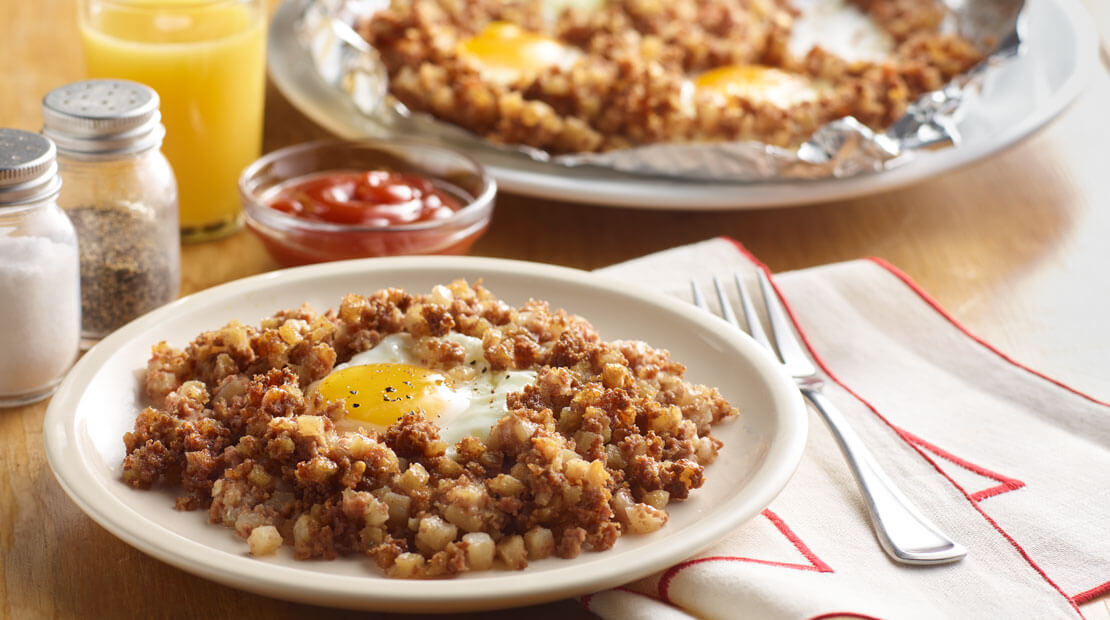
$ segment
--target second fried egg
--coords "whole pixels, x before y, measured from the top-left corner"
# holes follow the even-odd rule
[[[736,97],[752,101],[766,103],[785,109],[803,103],[816,101],[820,96],[822,87],[807,77],[770,67],[755,65],[733,65],[713,69],[698,76],[693,83],[698,92],[712,93],[729,97]]]

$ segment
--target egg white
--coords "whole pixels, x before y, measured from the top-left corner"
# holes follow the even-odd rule
[[[880,62],[890,57],[895,49],[893,38],[870,17],[857,7],[842,0],[793,0],[793,4],[801,13],[792,26],[788,48],[795,57],[804,57],[814,46],[819,46],[825,50],[848,61],[867,61]]]

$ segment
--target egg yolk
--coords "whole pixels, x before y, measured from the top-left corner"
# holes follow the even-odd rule
[[[708,71],[694,80],[694,84],[699,90],[768,103],[779,107],[786,108],[797,104],[817,100],[818,92],[814,84],[804,77],[774,68],[754,65],[735,65],[722,67]]]
[[[458,55],[478,65],[481,71],[486,77],[505,82],[535,75],[547,67],[565,65],[574,59],[574,51],[553,38],[523,29],[514,24],[506,22],[492,22],[476,35],[460,42],[457,48]]]
[[[334,372],[321,381],[317,389],[329,402],[343,400],[346,412],[350,418],[383,428],[387,427],[408,413],[421,408],[428,417],[434,417],[440,413],[442,401],[435,395],[447,386],[447,379],[440,373],[413,365],[392,363],[375,363],[344,368]]]

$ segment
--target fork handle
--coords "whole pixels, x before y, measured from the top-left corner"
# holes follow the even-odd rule
[[[935,564],[956,561],[966,556],[966,549],[942,533],[895,485],[882,469],[856,433],[828,397],[813,389],[802,387],[801,392],[815,407],[829,427],[849,465],[863,496],[880,545],[893,560],[910,564]]]

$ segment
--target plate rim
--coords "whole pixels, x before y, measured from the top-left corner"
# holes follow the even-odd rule
[[[193,574],[237,588],[272,597],[334,607],[386,611],[462,611],[485,610],[545,602],[619,585],[662,569],[706,547],[767,506],[786,485],[801,461],[808,432],[808,419],[804,403],[792,380],[748,337],[715,316],[695,311],[693,307],[669,295],[622,283],[594,273],[559,266],[496,258],[419,256],[361,259],[286,269],[251,276],[189,295],[133,321],[92,348],[70,371],[49,404],[42,426],[47,460],[59,484],[84,513],[121,540],[144,553]],[[211,554],[211,547],[160,526],[159,539],[133,527],[151,523],[151,519],[117,499],[84,464],[89,461],[71,456],[79,447],[81,421],[76,406],[102,363],[134,338],[182,308],[265,289],[279,283],[283,286],[325,275],[338,277],[369,273],[451,271],[470,268],[511,276],[522,274],[596,290],[610,288],[667,312],[680,313],[695,325],[721,330],[723,340],[743,354],[757,369],[773,400],[781,404],[776,419],[779,429],[768,441],[767,457],[745,486],[754,487],[746,500],[737,504],[744,509],[743,519],[720,519],[675,536],[692,542],[680,558],[672,550],[652,552],[654,544],[637,551],[637,558],[649,556],[633,570],[582,570],[574,565],[544,570],[539,573],[497,571],[486,577],[435,581],[435,590],[428,588],[429,581],[388,580],[367,572],[388,588],[365,591],[366,578],[329,574],[309,588],[290,588],[312,570],[271,564],[262,572],[256,559],[234,554]],[[491,598],[490,592],[474,586],[488,579],[500,592]],[[595,562],[606,564],[603,552]],[[356,593],[354,584],[364,587]]]
[[[1044,103],[1027,116],[982,141],[932,152],[923,152],[905,165],[877,173],[846,178],[775,182],[738,183],[691,181],[622,175],[613,170],[613,178],[595,178],[570,172],[528,170],[490,163],[482,153],[471,152],[495,178],[501,190],[515,194],[578,203],[623,208],[701,210],[737,210],[784,207],[851,199],[894,190],[987,158],[1034,134],[1063,112],[1082,93],[1097,62],[1098,38],[1092,21],[1078,0],[1026,0],[1023,16],[1029,13],[1029,4],[1036,2],[1059,11],[1070,28],[1070,34],[1075,61],[1065,81]],[[291,22],[307,0],[283,0],[272,20],[267,43],[267,70],[276,87],[298,110],[336,136],[351,138],[381,135],[385,130],[374,126],[349,101],[338,104],[355,115],[365,133],[353,134],[351,125],[318,108],[308,100],[334,88],[317,75],[304,54],[289,53],[298,43]],[[1024,19],[1026,31],[1043,28],[1038,20]],[[311,87],[298,84],[298,78],[312,82]],[[1027,45],[1025,54],[1038,52]],[[283,48],[281,41],[292,41]]]

